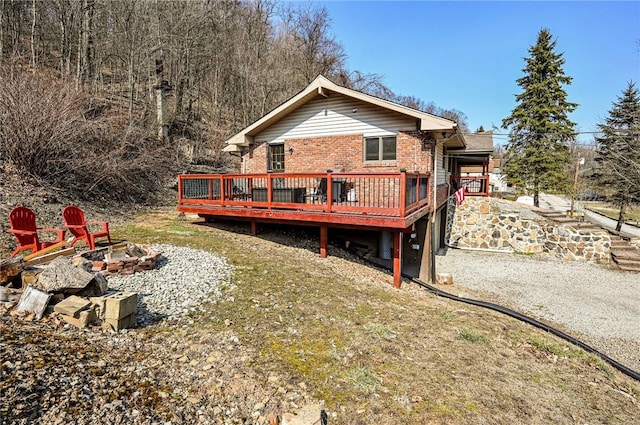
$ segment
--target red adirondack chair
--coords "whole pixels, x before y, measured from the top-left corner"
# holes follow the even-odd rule
[[[85,240],[91,250],[95,249],[95,240],[99,237],[107,237],[110,245],[112,243],[109,232],[109,224],[106,222],[86,221],[84,212],[76,206],[68,206],[63,211],[63,219],[65,223],[65,227],[70,231],[75,238],[68,246],[72,246],[77,242],[81,240]],[[91,233],[88,227],[90,225],[100,225],[102,230]]]
[[[12,233],[16,238],[19,246],[12,252],[11,256],[14,257],[21,251],[31,249],[33,253],[64,240],[65,229],[51,228],[40,228],[36,227],[36,215],[32,210],[26,207],[21,206],[15,208],[10,212],[9,217],[10,227],[7,232]],[[53,241],[46,241],[40,242],[38,234],[38,230],[43,231],[57,232],[57,239]]]

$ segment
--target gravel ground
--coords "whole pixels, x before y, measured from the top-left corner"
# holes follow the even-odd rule
[[[155,251],[162,253],[156,269],[147,272],[124,276],[113,276],[108,279],[110,289],[135,292],[139,293],[138,300],[138,312],[136,319],[136,326],[145,326],[155,323],[164,318],[177,318],[191,312],[199,311],[203,302],[212,297],[220,297],[220,285],[229,286],[231,268],[224,259],[205,251],[169,245],[151,245]]]
[[[478,297],[465,292],[465,288],[485,294],[486,299],[504,304],[538,319],[559,324],[570,334],[636,371],[640,371],[640,285],[640,274],[613,270],[594,263],[562,262],[556,258],[449,249],[445,256],[436,256],[437,272],[447,272],[452,274],[455,285],[444,289],[452,293],[469,297]]]
[[[230,288],[231,267],[220,257],[205,251],[168,245],[152,245],[163,254],[157,269],[124,277],[109,277],[109,288],[139,292],[138,329],[126,329],[116,333],[98,328],[78,329],[47,315],[42,321],[22,320],[0,313],[0,424],[74,424],[78,425],[101,424],[117,425],[122,424],[265,424],[270,413],[297,410],[311,399],[307,391],[289,384],[279,375],[262,376],[251,369],[249,361],[256,355],[238,339],[230,323],[227,331],[212,333],[194,326],[190,313],[200,310],[203,302],[234,302],[223,287]],[[144,326],[161,320],[164,327]]]

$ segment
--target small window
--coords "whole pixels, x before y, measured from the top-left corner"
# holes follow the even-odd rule
[[[272,145],[268,145],[268,152],[267,156],[268,162],[268,171],[277,172],[283,172],[285,169],[285,157],[284,144],[274,144]]]
[[[365,161],[392,161],[396,160],[396,136],[385,136],[383,137],[369,137],[365,138]]]

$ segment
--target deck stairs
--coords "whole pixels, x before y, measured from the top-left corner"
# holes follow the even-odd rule
[[[635,272],[640,272],[640,249],[631,243],[632,237],[620,233],[615,231],[606,229],[598,225],[585,220],[583,216],[569,216],[563,212],[551,210],[538,210],[537,213],[542,216],[558,223],[568,225],[578,230],[579,233],[590,233],[596,231],[605,231],[609,233],[611,238],[611,256],[612,264],[621,270]]]

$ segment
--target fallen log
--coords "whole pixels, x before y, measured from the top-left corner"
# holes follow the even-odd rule
[[[0,283],[6,283],[12,280],[22,272],[24,266],[22,257],[18,258],[13,258],[0,261]]]

